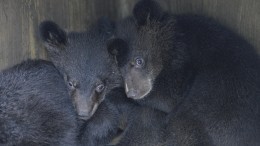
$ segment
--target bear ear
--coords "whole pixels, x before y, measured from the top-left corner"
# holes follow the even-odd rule
[[[129,50],[127,42],[126,42],[123,40],[119,38],[115,38],[110,40],[107,42],[107,49],[110,55],[114,56],[116,61],[117,61],[118,66],[120,67],[124,65],[126,60],[127,60],[126,58],[128,53],[128,49]]]
[[[53,50],[53,49],[61,49],[65,47],[67,43],[67,35],[65,31],[60,28],[57,24],[51,21],[44,21],[39,25],[39,29],[40,37],[44,43],[44,44],[47,48],[48,51],[53,51]],[[57,51],[59,50],[55,50],[54,51]]]
[[[101,17],[97,22],[97,24],[98,28],[101,33],[112,34],[115,28],[115,23],[107,17]]]
[[[163,13],[163,11],[161,7],[156,1],[152,0],[141,0],[134,6],[133,13],[135,19],[138,25],[142,26],[147,24],[147,22],[154,20],[159,20]]]

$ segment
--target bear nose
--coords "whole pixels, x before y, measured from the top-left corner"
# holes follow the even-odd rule
[[[129,90],[126,94],[128,98],[133,98],[137,95],[137,91],[135,90]]]
[[[91,116],[91,114],[89,110],[85,109],[80,109],[76,112],[78,112],[78,118],[82,120],[88,120]]]

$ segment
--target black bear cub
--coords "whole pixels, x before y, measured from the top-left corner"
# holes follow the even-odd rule
[[[157,2],[152,0],[142,0],[135,5],[133,12],[133,16],[126,18],[117,24],[117,37],[108,42],[108,49],[111,54],[115,56],[124,80],[125,91],[128,97],[134,99],[141,104],[155,108],[165,112],[169,113],[165,145],[219,145],[223,146],[240,145],[260,145],[260,59],[253,47],[236,34],[227,29],[213,20],[205,17],[192,15],[173,15],[163,10]]]
[[[118,77],[116,70],[116,66],[112,66],[113,59],[108,53],[96,48],[104,48],[106,51],[106,40],[111,37],[114,27],[112,22],[105,18],[99,20],[96,24],[90,27],[89,31],[85,32],[71,32],[67,33],[56,24],[50,21],[45,21],[40,24],[39,29],[41,38],[43,42],[46,47],[48,55],[53,63],[59,70],[63,75],[68,87],[79,117],[84,120],[89,119],[95,112],[98,108],[99,104],[105,99],[105,95],[113,88],[119,85],[121,80],[117,79]]]
[[[109,55],[106,48],[106,41],[112,36],[114,29],[114,24],[106,18],[101,18],[98,22],[89,27],[89,30],[85,32],[66,32],[52,21],[44,21],[39,25],[40,36],[46,48],[48,54],[51,60],[58,69],[63,75],[69,89],[69,93],[76,108],[80,124],[80,129],[78,137],[79,142],[83,145],[94,146],[108,144],[118,132],[119,112],[116,106],[106,99],[106,96],[113,96],[118,97],[125,93],[123,92],[111,92],[112,89],[120,86],[122,80],[117,67],[113,60],[113,56]]]
[[[40,60],[29,60],[5,70],[0,73],[0,145],[4,145],[8,146],[15,145],[17,146],[34,145],[40,146],[53,145],[67,146],[76,145],[76,135],[77,129],[76,114],[68,94],[67,88],[61,75],[51,62]]]

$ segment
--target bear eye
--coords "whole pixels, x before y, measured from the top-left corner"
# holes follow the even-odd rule
[[[105,85],[103,84],[101,84],[96,87],[96,92],[100,93],[105,89]]]
[[[71,78],[67,75],[65,73],[64,77],[66,81],[67,82],[69,87],[73,89],[76,88],[80,87],[79,86],[76,82],[76,81],[71,80]]]
[[[139,57],[138,57],[135,59],[135,63],[136,67],[140,68],[144,66],[144,59]]]
[[[68,83],[70,87],[73,87],[73,83],[71,82]]]
[[[71,81],[69,81],[68,84],[71,88],[76,88],[77,84],[75,82]]]
[[[68,85],[71,89],[74,89],[79,88],[79,84],[75,81],[67,81]]]

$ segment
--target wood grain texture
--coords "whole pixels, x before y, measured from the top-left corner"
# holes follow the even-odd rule
[[[0,0],[0,66],[0,70],[20,62],[28,58],[46,58],[46,54],[40,41],[37,32],[39,23],[44,20],[53,20],[62,27],[69,31],[85,31],[91,23],[95,21],[102,16],[107,16],[115,20],[122,18],[131,14],[132,8],[137,0]],[[254,46],[260,51],[260,0],[157,0],[162,4],[164,8],[177,14],[187,13],[200,14],[212,17],[244,37]]]

